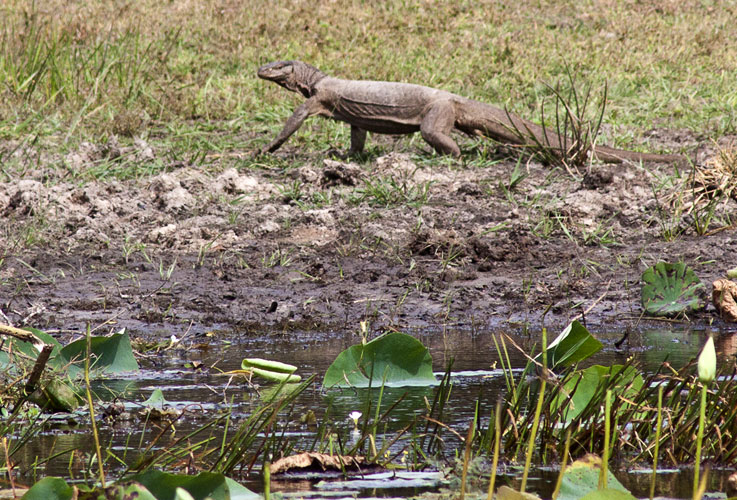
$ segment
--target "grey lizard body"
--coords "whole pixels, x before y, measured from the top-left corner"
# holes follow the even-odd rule
[[[379,81],[347,80],[330,77],[316,68],[300,61],[278,61],[260,67],[257,74],[260,78],[272,81],[289,90],[300,93],[307,99],[294,112],[276,138],[257,152],[275,152],[302,124],[309,116],[321,116],[342,121],[351,125],[351,143],[349,154],[359,153],[364,149],[367,131],[384,134],[409,134],[419,131],[425,141],[439,153],[460,157],[460,149],[450,134],[453,129],[472,135],[488,137],[502,143],[532,145],[536,141],[561,150],[564,146],[559,136],[536,124],[491,105],[470,99],[442,90],[415,84]],[[601,161],[618,162],[625,160],[663,162],[682,162],[686,157],[678,155],[641,153],[596,145],[594,152]],[[529,137],[526,141],[515,130],[524,132]]]

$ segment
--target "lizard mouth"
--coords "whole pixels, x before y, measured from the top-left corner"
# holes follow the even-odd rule
[[[287,71],[292,65],[282,61],[274,62],[261,66],[257,71],[257,76],[261,78],[276,82],[287,80],[288,74],[292,71]]]

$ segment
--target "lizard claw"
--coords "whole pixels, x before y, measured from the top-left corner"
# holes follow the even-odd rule
[[[344,161],[348,159],[349,155],[335,148],[330,148],[326,153],[328,156],[336,158]]]

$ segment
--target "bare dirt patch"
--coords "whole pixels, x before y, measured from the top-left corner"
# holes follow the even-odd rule
[[[659,260],[685,260],[708,286],[736,263],[737,239],[734,228],[724,228],[737,214],[735,199],[725,198],[715,208],[705,235],[697,235],[694,222],[701,214],[685,214],[674,192],[687,172],[677,172],[672,165],[594,165],[580,176],[534,162],[521,163],[513,183],[514,161],[456,163],[440,158],[393,153],[359,164],[319,156],[302,167],[290,169],[261,168],[246,160],[217,159],[206,171],[172,163],[165,173],[133,180],[70,182],[56,172],[29,167],[23,178],[0,182],[0,212],[4,221],[0,273],[0,309],[13,324],[73,332],[101,324],[164,335],[220,329],[299,328],[354,328],[358,321],[370,319],[374,327],[400,328],[457,325],[472,327],[538,326],[543,311],[550,305],[549,323],[562,324],[584,312],[589,327],[626,328],[640,323],[640,272]],[[65,159],[72,168],[82,171],[102,159],[124,158],[145,164],[158,154],[142,140],[126,146],[84,144]],[[658,131],[650,140],[684,141],[680,134]],[[711,308],[691,320],[720,322]]]

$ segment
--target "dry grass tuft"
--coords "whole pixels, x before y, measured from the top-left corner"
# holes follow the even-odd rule
[[[711,158],[702,166],[696,164],[688,180],[694,196],[693,202],[694,206],[704,206],[712,200],[733,198],[737,201],[737,145],[732,141],[727,147],[717,147],[717,154]]]
[[[691,215],[707,212],[714,212],[720,204],[726,205],[730,198],[737,200],[737,145],[733,142],[723,147],[716,145],[717,153],[702,164],[694,164],[690,173],[674,186],[673,190],[667,199],[671,207],[680,209],[681,213]]]

